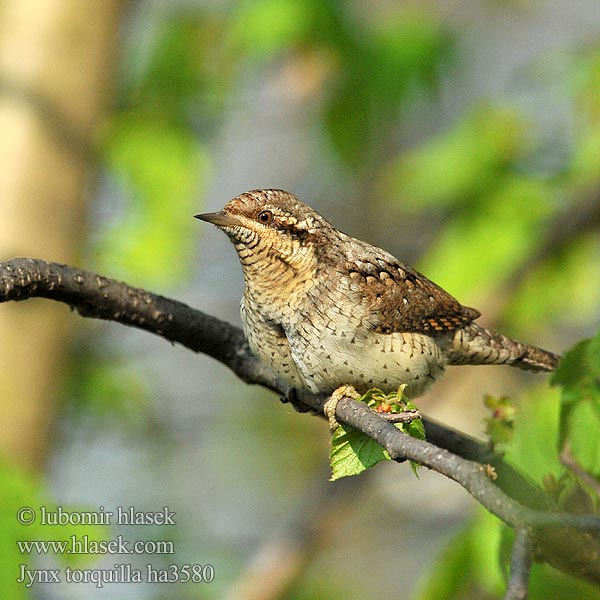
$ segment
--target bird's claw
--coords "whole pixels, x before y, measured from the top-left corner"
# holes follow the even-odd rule
[[[355,399],[357,399],[361,397],[354,387],[349,385],[343,385],[334,390],[330,397],[325,403],[323,407],[324,414],[328,419],[330,432],[332,433],[340,426],[335,415],[337,406],[344,397],[349,397]]]

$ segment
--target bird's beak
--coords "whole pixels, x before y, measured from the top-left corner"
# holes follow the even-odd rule
[[[240,221],[233,215],[223,212],[225,211],[220,211],[215,213],[206,213],[194,215],[195,218],[208,222],[217,226],[218,227],[232,227],[240,225]]]

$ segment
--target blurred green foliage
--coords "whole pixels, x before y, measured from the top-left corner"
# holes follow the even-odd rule
[[[70,541],[72,535],[80,540],[85,536],[91,541],[107,539],[109,535],[109,528],[101,525],[45,525],[41,523],[41,507],[45,507],[47,513],[56,512],[57,506],[40,479],[3,460],[0,464],[0,529],[3,539],[0,545],[0,586],[4,597],[16,600],[29,598],[33,588],[27,588],[24,583],[16,583],[20,573],[19,565],[24,564],[30,569],[40,568],[38,552],[33,551],[29,554],[20,552],[18,542],[57,540],[58,541]],[[73,568],[85,568],[98,561],[98,555],[78,554],[47,552],[57,564],[50,567],[55,568],[69,566]],[[17,516],[19,509],[30,507],[36,513],[33,522],[28,525],[19,523]],[[80,512],[97,508],[62,506],[65,512]]]
[[[97,268],[103,272],[125,277],[132,283],[140,283],[150,286],[162,286],[171,284],[190,274],[195,204],[198,185],[208,171],[208,154],[185,130],[157,120],[155,115],[133,111],[115,118],[107,135],[107,159],[116,176],[121,180],[125,191],[132,203],[107,230],[101,242],[102,248],[97,251]]]
[[[514,428],[514,422],[517,411],[511,398],[505,396],[498,398],[491,396],[484,396],[484,404],[491,412],[491,416],[485,419],[486,427],[486,434],[495,451],[499,452],[503,452],[507,444],[511,442],[513,438]]]
[[[202,105],[213,118],[215,114],[214,100],[205,91],[211,84],[209,46],[198,42],[206,39],[204,26],[209,26],[204,18],[171,19],[160,26],[149,48],[134,54],[138,60],[135,71],[131,65],[121,88],[122,105],[105,125],[102,132],[102,151],[109,171],[121,187],[127,200],[106,226],[93,252],[99,270],[125,278],[131,282],[153,287],[171,285],[191,274],[194,222],[192,217],[198,206],[198,199],[210,173],[210,159],[205,140],[193,130],[194,118]]]
[[[306,38],[310,38],[312,28],[319,12],[319,3],[302,0],[248,0],[236,3],[226,33],[225,44],[230,57],[239,56],[249,62],[269,60],[284,50]]]
[[[433,90],[437,81],[436,73],[450,51],[450,41],[443,27],[434,16],[408,11],[399,11],[392,20],[373,23],[362,31],[357,22],[341,27],[335,50],[337,67],[324,110],[324,124],[334,148],[340,158],[353,168],[365,173],[388,150],[392,141],[390,136],[404,106],[424,92]]]
[[[525,155],[527,143],[527,127],[523,117],[514,108],[485,105],[473,110],[447,132],[411,151],[401,154],[387,165],[381,180],[382,193],[401,200],[406,211],[432,206],[449,206],[476,209],[478,205],[485,204],[485,194],[497,188],[510,165]]]
[[[79,355],[73,358],[72,368],[77,375],[68,380],[65,393],[70,409],[83,416],[94,419],[100,425],[107,422],[118,422],[122,427],[129,428],[148,420],[150,391],[148,383],[139,371],[133,368],[131,364],[124,364],[122,356],[103,357],[87,349]]]
[[[533,327],[542,325],[550,320],[554,320],[580,327],[596,320],[600,303],[599,286],[595,286],[593,282],[600,281],[600,238],[592,233],[574,240],[557,255],[550,257],[531,274],[507,301],[505,313],[511,315],[510,320],[516,330],[525,331]],[[574,310],[567,309],[574,306]]]
[[[506,587],[508,557],[503,545],[509,546],[513,536],[510,531],[494,517],[479,507],[466,528],[457,535],[428,569],[428,575],[421,583],[417,592],[412,596],[410,600],[493,600],[502,598]],[[529,590],[529,600],[571,600],[575,599],[588,600],[596,600],[600,598],[600,590],[589,584],[562,574],[551,567],[541,564],[534,564],[531,575]]]
[[[500,527],[496,518],[479,508],[469,525],[453,539],[435,563],[429,570],[427,578],[422,582],[420,588],[413,597],[413,600],[459,600],[471,598],[500,598],[505,588],[505,584],[498,557],[498,552],[501,542]]]
[[[505,448],[505,459],[516,468],[540,486],[548,474],[558,477],[564,470],[559,461],[560,397],[559,390],[545,385],[528,390],[527,394],[520,399],[514,424],[512,440]]]
[[[562,388],[560,444],[568,443],[574,459],[588,474],[600,481],[600,436],[596,435],[600,428],[600,331],[596,336],[581,342],[565,356],[563,361],[553,378],[553,382]]]

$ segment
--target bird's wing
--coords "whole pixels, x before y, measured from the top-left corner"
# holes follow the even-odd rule
[[[374,258],[360,260],[356,258],[346,264],[348,275],[348,284],[353,292],[360,294],[362,304],[366,311],[365,324],[372,330],[383,333],[406,332],[422,333],[428,335],[459,329],[478,318],[481,314],[475,309],[463,306],[451,295],[421,274],[385,253]]]

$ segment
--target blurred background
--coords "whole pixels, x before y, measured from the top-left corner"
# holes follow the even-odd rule
[[[225,235],[191,217],[195,213],[220,209],[231,197],[252,188],[277,187],[292,191],[345,232],[385,248],[484,314],[480,322],[559,353],[598,329],[600,302],[600,11],[597,0],[418,0],[243,0],[156,0],[85,2],[74,0],[0,0],[0,260],[27,255],[72,264],[182,301],[236,324],[243,282],[237,258]],[[385,464],[353,480],[328,483],[328,431],[322,419],[297,414],[268,392],[241,384],[224,366],[145,333],[110,323],[86,320],[46,299],[0,306],[0,522],[7,543],[0,551],[2,586],[7,598],[261,599],[458,598],[493,599],[502,596],[505,578],[498,557],[504,530],[457,485],[423,469],[416,480],[408,465]],[[559,400],[545,378],[496,367],[454,369],[418,404],[425,414],[475,436],[485,434],[485,395],[513,397],[521,410],[508,458],[536,481],[562,473],[556,450]],[[211,584],[51,584],[27,588],[16,582],[22,562],[34,568],[112,569],[116,565],[212,564],[215,575]],[[144,511],[175,510],[176,526],[56,528],[18,525],[12,507],[46,505],[81,511],[133,506]],[[108,556],[21,555],[14,540],[67,538],[71,534],[174,541],[176,555]],[[600,598],[599,591],[538,564],[533,573],[532,598]]]

